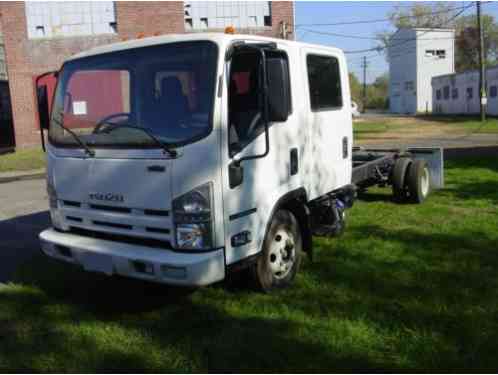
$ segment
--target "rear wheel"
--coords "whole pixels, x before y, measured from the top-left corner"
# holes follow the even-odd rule
[[[274,215],[267,234],[264,240],[262,253],[257,262],[253,267],[252,272],[256,287],[261,290],[267,292],[277,288],[288,287],[292,282],[299,269],[302,256],[302,239],[299,225],[295,217],[290,211],[284,210],[278,210]]]
[[[411,202],[418,203],[422,203],[426,199],[430,192],[430,172],[426,162],[423,160],[415,160],[410,166],[408,170],[407,179],[407,185],[409,194],[409,198]]]
[[[398,202],[405,202],[408,198],[408,191],[406,183],[407,172],[409,167],[412,162],[411,158],[405,157],[401,157],[396,160],[393,170],[392,179],[392,187],[394,199]]]

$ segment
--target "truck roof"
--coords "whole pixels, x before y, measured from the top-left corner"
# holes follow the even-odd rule
[[[342,54],[342,50],[334,47],[310,44],[289,40],[280,39],[247,34],[227,34],[219,32],[217,33],[212,32],[208,33],[202,32],[197,33],[171,34],[143,38],[109,44],[96,47],[79,53],[72,56],[67,60],[71,60],[96,55],[113,52],[162,44],[178,42],[205,40],[209,40],[219,44],[227,43],[238,40],[250,40],[268,42],[274,42],[279,44],[307,46],[313,48],[327,49]]]

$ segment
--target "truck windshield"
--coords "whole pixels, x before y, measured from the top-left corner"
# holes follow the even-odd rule
[[[70,129],[85,144],[92,148],[107,147],[139,148],[158,147],[158,141],[170,148],[193,142],[208,135],[212,127],[212,114],[215,92],[217,53],[217,47],[214,43],[206,41],[183,42],[131,49],[77,59],[65,63],[61,72],[55,95],[49,135],[52,143],[62,147],[81,147],[75,138],[63,128]],[[147,132],[137,131],[136,127],[146,128]],[[156,141],[146,134],[155,136]]]

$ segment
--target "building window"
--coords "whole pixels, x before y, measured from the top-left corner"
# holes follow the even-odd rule
[[[491,86],[490,89],[490,97],[494,98],[495,97],[497,96],[497,86]]]
[[[332,109],[342,107],[342,99],[340,75],[339,64],[337,58],[328,56],[308,55],[307,58],[307,64],[308,76],[310,95],[311,109],[315,111],[317,110]]]
[[[27,25],[28,37],[32,39],[41,38],[64,37],[101,34],[116,33],[117,29],[115,10],[115,5],[113,1],[91,2],[92,1],[70,2],[41,2],[27,1],[25,7]]]
[[[185,26],[187,30],[222,29],[228,26],[232,26],[238,29],[258,28],[271,27],[271,3],[268,1],[231,1],[193,1],[184,1],[184,14]]]
[[[458,88],[453,88],[452,91],[452,99],[457,99],[458,97]]]
[[[442,90],[438,89],[436,91],[436,98],[437,100],[441,100],[441,91]]]
[[[450,89],[449,86],[444,86],[443,89],[443,94],[444,100],[448,100],[449,98]]]
[[[414,87],[414,85],[413,81],[406,81],[405,84],[404,89],[405,87],[405,91],[413,91]]]
[[[472,99],[473,97],[473,89],[472,87],[468,87],[466,90],[467,94],[467,99]]]

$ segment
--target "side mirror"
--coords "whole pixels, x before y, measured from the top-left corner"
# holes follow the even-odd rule
[[[266,70],[268,82],[268,96],[269,122],[282,122],[287,120],[290,110],[290,84],[289,79],[288,64],[286,60],[282,58],[268,58],[266,61]]]
[[[244,174],[242,165],[237,161],[233,161],[229,166],[229,185],[231,189],[232,189],[242,184],[243,180],[243,174]]]
[[[49,129],[50,115],[49,115],[48,92],[46,85],[42,85],[37,87],[37,92],[38,112],[39,118],[40,128],[45,130]]]

